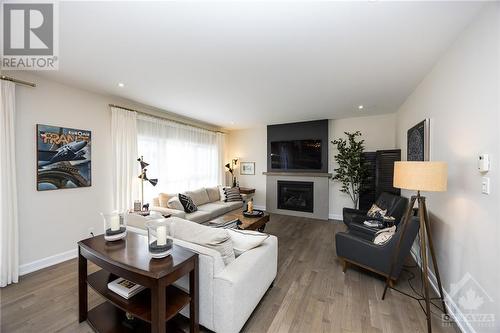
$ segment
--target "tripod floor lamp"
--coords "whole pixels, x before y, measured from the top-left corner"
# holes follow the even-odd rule
[[[444,301],[444,297],[431,231],[429,217],[427,210],[425,197],[421,196],[420,192],[437,192],[446,191],[447,187],[447,164],[444,162],[420,162],[412,161],[410,162],[395,162],[394,173],[394,187],[408,190],[417,191],[417,195],[412,197],[407,211],[401,225],[403,229],[397,245],[393,261],[383,294],[382,299],[384,299],[388,288],[390,287],[390,277],[392,276],[395,263],[399,255],[400,243],[404,236],[407,224],[407,220],[411,218],[415,202],[417,202],[420,227],[419,233],[421,260],[422,281],[424,294],[417,298],[408,294],[402,293],[417,300],[426,315],[427,321],[427,329],[429,333],[432,331],[431,324],[431,305],[433,299],[439,299],[443,307],[442,311],[446,314],[446,307]],[[427,250],[429,250],[439,290],[439,298],[430,298],[430,292]],[[425,310],[422,305],[421,301],[425,301]]]

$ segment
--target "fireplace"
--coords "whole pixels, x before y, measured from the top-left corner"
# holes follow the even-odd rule
[[[314,213],[314,182],[290,181],[277,181],[278,188],[277,189],[277,197],[278,209],[306,212]]]

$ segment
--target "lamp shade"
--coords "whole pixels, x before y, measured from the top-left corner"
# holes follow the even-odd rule
[[[393,186],[397,188],[420,191],[437,192],[447,190],[447,162],[409,161],[401,161],[399,162],[395,162],[394,169],[394,175]]]

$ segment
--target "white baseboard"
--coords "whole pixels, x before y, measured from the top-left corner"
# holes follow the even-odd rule
[[[254,205],[254,207],[255,209],[264,211],[266,210],[266,206],[256,205]]]
[[[476,331],[469,322],[465,316],[457,305],[444,288],[443,287],[443,292],[446,305],[449,314],[462,333],[476,333]],[[429,282],[431,286],[434,290],[437,295],[439,295],[439,291],[436,278],[433,272],[428,268],[429,276]],[[418,266],[422,269],[420,257],[415,253],[413,247],[411,250],[411,254],[415,261]]]
[[[343,220],[343,216],[340,214],[336,214],[330,213],[329,215],[329,219],[334,220],[338,220],[342,221]]]
[[[78,251],[76,248],[71,250],[51,256],[44,258],[28,263],[19,266],[19,275],[21,276],[56,264],[78,257]]]

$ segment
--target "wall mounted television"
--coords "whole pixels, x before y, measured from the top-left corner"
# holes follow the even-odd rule
[[[322,169],[322,141],[317,139],[309,139],[307,140],[275,141],[270,143],[271,147],[271,169],[290,170],[318,170]]]

